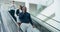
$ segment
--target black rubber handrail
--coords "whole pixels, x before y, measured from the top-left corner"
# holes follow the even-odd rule
[[[43,20],[42,20],[31,14],[32,16],[38,19],[47,24],[53,28],[59,31],[60,31],[60,29],[58,29],[55,27],[47,23]],[[35,19],[35,21],[36,21],[36,20]],[[37,21],[37,23],[38,23],[38,22]]]

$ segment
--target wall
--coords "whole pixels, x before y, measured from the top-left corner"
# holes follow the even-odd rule
[[[24,2],[28,1],[29,3],[36,4],[48,5],[49,5],[54,1],[52,0],[15,0],[13,1]],[[48,2],[48,3],[47,4],[47,2]]]
[[[29,12],[34,15],[38,14],[37,13],[37,5],[35,4],[29,4]]]
[[[60,0],[55,0],[55,3],[53,8],[51,9],[54,9],[56,15],[54,19],[58,20],[59,22],[60,20]]]

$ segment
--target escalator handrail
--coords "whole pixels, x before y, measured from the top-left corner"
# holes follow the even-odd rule
[[[17,23],[16,22],[10,14],[11,13],[7,12],[8,14],[17,26],[18,27]]]
[[[0,14],[1,19],[0,17],[1,23],[1,25],[3,32],[6,32],[6,30],[4,26],[2,18],[1,13]],[[9,30],[9,32],[10,32],[10,31]]]
[[[59,31],[60,31],[60,29],[58,29],[49,24],[42,20],[31,14],[31,16],[32,16],[40,20],[53,28]],[[35,19],[35,21],[36,21],[36,20]],[[37,21],[37,23],[38,23],[38,22]]]
[[[18,27],[19,27],[15,20],[13,18],[10,14],[11,13],[7,12],[10,16],[14,22],[17,26]],[[21,27],[20,30],[22,31]]]
[[[40,14],[48,18],[57,22],[58,23],[60,23],[60,21],[53,19],[43,14]]]
[[[41,26],[44,27],[45,27],[39,24],[36,20],[32,19],[33,21],[35,21],[35,25],[37,23],[38,26],[41,27]],[[36,26],[36,28],[41,29]],[[52,31],[48,29],[49,31]],[[34,23],[34,22],[33,23]],[[46,29],[47,29],[47,28]]]

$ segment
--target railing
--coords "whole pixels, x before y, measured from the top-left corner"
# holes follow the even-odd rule
[[[1,20],[0,27],[0,32],[6,32],[6,30],[3,23],[1,15],[1,11],[0,13],[0,22]]]
[[[39,29],[40,32],[53,32],[42,25],[37,22],[36,20],[32,19],[34,26],[35,27],[38,29]]]
[[[38,19],[38,21],[40,20],[42,22],[48,25],[58,31],[60,31],[60,30],[53,26],[43,20],[42,20],[39,18],[38,18],[37,17],[31,14],[32,17],[36,22],[37,20]],[[57,20],[51,19],[53,20],[57,22]],[[45,15],[41,14],[44,16],[45,16]],[[48,18],[50,18],[49,16]],[[59,21],[58,23],[60,23]],[[46,17],[47,17],[48,16],[46,16]],[[39,24],[40,24],[41,23],[39,23]],[[46,26],[46,28],[47,28],[47,27]],[[52,29],[52,31],[53,31],[53,30]],[[38,22],[37,22],[37,23],[38,23]]]
[[[56,21],[54,22],[60,23],[60,21],[53,19],[43,14],[39,14],[46,17],[50,19]]]
[[[20,28],[20,30],[22,32],[23,32],[21,28],[17,25],[17,23],[10,14],[11,13],[7,12],[8,14],[8,16],[9,14],[12,21],[13,19],[13,21],[17,26],[18,30],[17,28],[18,32]],[[19,27],[19,28],[18,28],[18,27]]]
[[[1,32],[1,12],[0,14],[0,32]]]
[[[2,16],[1,14],[2,17],[2,21],[4,25],[5,29],[6,32],[14,32],[18,32],[18,26],[16,22],[15,21],[7,11],[1,11]],[[6,30],[7,30],[8,31],[6,31]]]

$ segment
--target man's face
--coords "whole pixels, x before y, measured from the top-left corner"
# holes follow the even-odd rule
[[[23,7],[22,9],[24,14],[26,11],[26,7]]]
[[[14,4],[14,1],[12,1],[12,4]]]

